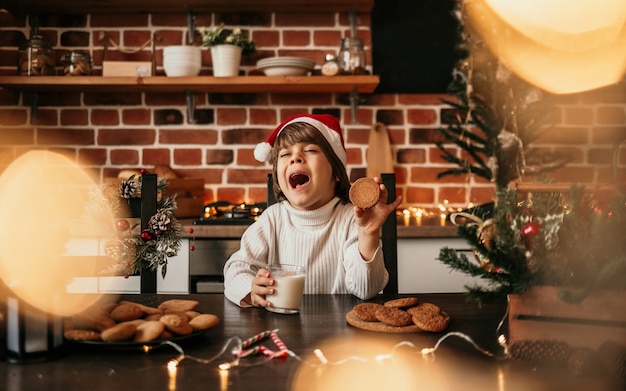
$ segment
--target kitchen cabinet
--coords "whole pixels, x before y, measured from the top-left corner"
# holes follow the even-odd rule
[[[443,293],[466,292],[465,285],[473,286],[484,282],[479,278],[475,278],[461,272],[453,270],[437,259],[441,248],[448,247],[465,254],[472,260],[474,256],[471,247],[464,239],[453,237],[445,237],[441,238],[398,238],[398,286],[400,294],[429,293]]]
[[[278,11],[285,12],[347,12],[355,6],[358,12],[369,12],[372,8],[374,0],[265,0],[261,1],[255,0],[186,0],[182,2],[167,0],[109,0],[105,1],[99,0],[48,0],[44,1],[38,0],[0,0],[0,7],[16,13],[55,13],[59,14],[104,13],[178,13],[190,10],[197,12],[246,12],[255,11],[274,12]]]
[[[99,276],[95,275],[75,277],[67,286],[67,292],[72,293],[101,293],[124,294],[140,294],[140,276],[131,276],[127,278],[122,276]],[[168,258],[168,267],[165,279],[161,275],[161,269],[157,270],[157,294],[189,294],[189,239],[182,239],[180,249],[177,256]],[[86,257],[104,257],[104,244],[110,239],[103,240],[90,238],[77,238],[66,242],[66,257],[75,257],[78,263]]]

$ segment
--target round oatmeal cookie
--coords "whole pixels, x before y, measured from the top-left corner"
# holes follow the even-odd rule
[[[435,305],[430,303],[422,303],[418,305],[410,308],[406,311],[412,316],[413,323],[423,330],[430,332],[442,332],[449,326],[450,318],[448,314]]]
[[[404,311],[400,309],[391,307],[385,307],[384,305],[375,311],[376,318],[380,321],[391,326],[401,327],[409,325],[413,323],[411,315]]]
[[[383,305],[376,303],[361,303],[353,306],[354,315],[359,319],[368,322],[374,322],[378,321],[376,315],[376,311]]]
[[[77,341],[100,341],[101,337],[100,333],[92,330],[83,330],[75,329],[73,330],[66,330],[64,333],[64,337],[67,339]]]
[[[426,313],[436,315],[440,313],[442,309],[436,305],[431,303],[423,302],[424,303],[419,303],[415,305],[405,309],[409,314],[414,315],[418,314],[419,315]]]
[[[419,301],[417,297],[405,297],[407,298],[402,298],[394,299],[384,302],[384,306],[396,308],[402,308],[411,307],[417,305]]]
[[[349,197],[352,204],[360,208],[365,209],[373,207],[378,201],[380,197],[380,189],[379,184],[372,179],[363,177],[354,182],[351,186],[349,192]]]

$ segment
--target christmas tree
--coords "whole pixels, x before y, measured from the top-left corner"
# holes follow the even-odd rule
[[[444,159],[456,166],[440,173],[439,177],[450,175],[476,175],[494,183],[496,197],[492,207],[480,206],[450,216],[459,225],[458,235],[468,241],[474,249],[474,260],[448,247],[441,249],[438,259],[451,268],[482,279],[486,283],[467,288],[468,299],[480,303],[512,293],[523,293],[535,285],[551,285],[561,287],[562,298],[569,301],[580,301],[596,287],[624,289],[625,285],[626,249],[620,234],[626,220],[626,200],[622,193],[609,202],[603,202],[580,186],[573,186],[568,194],[553,192],[530,193],[522,199],[510,182],[531,178],[535,181],[550,181],[549,172],[569,163],[569,157],[558,153],[539,152],[530,148],[531,142],[550,127],[550,115],[553,111],[553,98],[515,76],[502,65],[472,31],[459,4],[459,52],[463,56],[455,70],[449,92],[455,98],[444,101],[454,109],[454,114],[440,131],[447,143],[453,143],[463,151],[460,158],[455,151],[447,150],[444,142],[437,143]]]

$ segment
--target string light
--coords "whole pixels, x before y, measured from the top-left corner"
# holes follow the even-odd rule
[[[183,360],[187,359],[205,364],[212,363],[224,354],[232,344],[236,345],[230,350],[234,357],[232,361],[219,363],[218,368],[221,373],[226,373],[235,366],[249,367],[262,365],[275,358],[291,357],[302,363],[314,368],[319,368],[330,365],[337,366],[350,361],[369,362],[365,357],[351,356],[338,361],[332,362],[327,359],[321,349],[316,348],[313,352],[319,361],[318,363],[303,360],[300,356],[287,348],[278,336],[278,329],[273,330],[267,330],[245,340],[238,337],[231,337],[217,354],[210,358],[206,359],[185,354],[183,348],[171,341],[165,341],[161,343],[173,347],[180,355],[176,358],[169,361],[167,365],[168,369],[177,367]],[[408,341],[403,341],[394,345],[390,353],[383,353],[375,356],[375,362],[380,364],[387,360],[392,360],[397,349],[405,347],[418,351],[424,357],[432,357],[443,342],[452,337],[460,338],[468,343],[481,353],[489,357],[501,359],[508,358],[508,349],[506,336],[500,332],[508,315],[508,307],[496,330],[498,344],[504,348],[504,353],[500,356],[480,347],[469,335],[459,332],[449,332],[438,339],[434,346],[419,349],[412,343]],[[269,336],[275,344],[281,348],[277,351],[272,351],[263,346],[245,349]],[[245,362],[241,360],[253,356],[260,356],[264,358]]]

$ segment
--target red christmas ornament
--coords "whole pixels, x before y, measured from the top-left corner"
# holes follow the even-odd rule
[[[189,228],[188,231],[190,234],[193,234],[194,230],[193,228]]]
[[[116,227],[118,231],[122,232],[128,230],[130,226],[130,225],[128,221],[129,220],[121,219],[116,222]]]
[[[140,238],[145,242],[149,241],[153,239],[153,236],[151,232],[146,230],[142,232],[141,231]]]
[[[539,233],[540,225],[534,222],[530,221],[523,226],[522,231],[522,235],[526,237],[529,237],[537,235]]]
[[[142,175],[147,173],[147,170],[143,168],[141,169],[140,170],[140,174],[142,174]]]
[[[195,247],[196,249],[195,245],[190,245],[189,249],[191,250],[189,251],[195,251]]]

